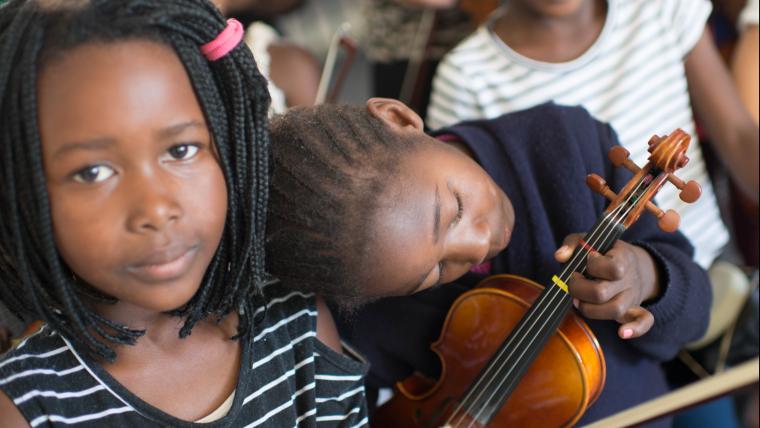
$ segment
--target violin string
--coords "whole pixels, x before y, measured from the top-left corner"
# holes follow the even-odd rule
[[[465,396],[454,411],[449,419],[449,423],[461,410],[462,412],[460,419],[454,426],[460,426],[459,422],[465,418],[468,413],[470,413],[476,403],[489,386],[495,374],[489,376],[489,372],[494,369],[494,365],[488,365],[486,370],[478,379],[476,383]],[[490,361],[502,360],[502,366],[512,355],[520,344],[519,342],[513,347],[506,345],[502,347],[497,355],[493,357]],[[543,305],[545,300],[551,298],[553,301],[553,295],[554,289],[552,288],[546,293],[539,296],[539,300],[535,306]],[[522,340],[522,336],[515,335],[510,341],[514,343],[515,339]],[[510,354],[503,358],[503,353],[510,349]],[[487,379],[487,384],[484,386],[478,385]],[[603,218],[611,216],[611,213],[604,213]],[[471,395],[477,392],[479,394],[472,399]],[[495,371],[498,372],[502,369],[500,365]],[[542,317],[543,313],[533,314]],[[467,401],[472,401],[472,404],[468,404]],[[574,262],[575,256],[571,262]],[[531,325],[528,330],[532,329]]]
[[[473,421],[477,421],[504,383],[510,381],[510,376],[515,366],[514,364],[508,367],[507,372],[501,373],[517,349],[521,350],[515,361],[520,361],[533,345],[538,337],[537,334],[530,334],[534,329],[539,331],[543,328],[553,319],[562,308],[560,305],[555,302],[555,297],[560,297],[560,302],[568,295],[556,287],[549,290],[546,295],[550,302],[538,313],[534,316],[532,321],[527,328],[523,328],[524,334],[518,335],[518,343],[511,347],[510,355],[505,359],[501,360],[501,364],[497,367],[492,375],[488,376],[489,382],[476,398],[470,408],[474,408],[479,407],[479,410],[475,413]],[[615,223],[608,222],[603,224],[607,232],[601,232],[601,236],[594,236],[594,239],[588,239],[593,242],[591,246],[596,246],[597,241],[606,239],[614,228]],[[535,328],[538,321],[546,320],[544,313],[550,310],[549,320],[540,325],[538,329]],[[481,396],[490,389],[491,392],[485,400],[480,400]],[[584,251],[590,254],[590,250],[582,249],[575,255],[582,254]],[[492,380],[498,379],[497,383],[495,387],[491,387]],[[528,338],[528,344],[519,343]],[[617,208],[615,211],[619,212],[621,208]],[[465,412],[465,415],[472,412]]]
[[[642,184],[641,180],[635,190],[629,193],[628,198],[611,212],[604,215],[600,224],[602,230],[596,229],[587,238],[592,243],[588,244],[593,247],[597,246],[601,237],[602,242],[608,238],[611,232],[613,232],[619,221],[615,219],[623,208],[627,206],[631,199],[634,197],[635,193]],[[480,388],[480,393],[471,401],[476,402],[490,385],[495,376],[486,376],[487,372],[494,367],[489,366],[483,376],[479,376],[478,382],[471,389],[459,404],[449,419],[450,422],[464,406],[467,401],[472,399],[469,397]],[[552,288],[546,293],[538,304],[541,305],[545,299],[550,299],[549,304],[539,313],[535,314],[534,319],[527,328],[528,331],[532,330],[537,322],[544,317],[543,312],[553,307],[552,314],[553,316],[560,307],[554,304],[555,297],[558,296],[562,297],[567,294],[560,293]],[[521,343],[526,337],[530,337],[530,335],[518,333],[511,341],[518,339],[518,343],[514,347],[504,346],[500,351],[501,354],[508,349],[512,350],[505,360],[503,359],[501,365],[495,370],[498,372],[502,371],[507,360],[512,357],[516,349],[520,348]],[[571,260],[567,263],[561,276],[565,276],[569,268],[577,262],[579,257],[581,257],[580,264],[586,259],[583,258],[584,252],[590,253],[591,252],[583,248],[574,254]],[[496,392],[494,391],[478,413],[479,415]],[[483,379],[489,379],[485,387],[481,387],[478,383],[482,383]],[[527,351],[527,347],[522,347],[525,348],[518,358],[518,361]],[[490,361],[495,361],[501,359],[503,355],[498,355]],[[625,218],[633,207],[626,211],[621,218]],[[497,390],[503,383],[503,379],[497,386]],[[613,218],[613,222],[608,222],[609,218]],[[575,266],[573,271],[579,267]],[[468,413],[464,412],[463,417]],[[544,323],[542,327],[548,324]],[[471,408],[473,406],[467,405]]]
[[[490,380],[491,376],[486,376],[488,371],[491,367],[487,367],[487,371],[483,376],[479,376],[478,382],[474,385],[470,392],[466,395],[452,414],[452,418],[458,412],[471,397],[470,397],[478,388],[482,388],[477,384],[482,383],[483,379],[489,378]],[[603,214],[603,222],[599,225],[609,225],[608,218],[616,216],[619,211],[623,209],[624,205],[622,203],[611,212]],[[550,298],[553,300],[554,296],[552,295],[557,293],[551,293],[555,290],[552,288],[549,292],[543,295],[537,304],[539,305],[543,304],[543,300]],[[583,252],[579,251],[573,257],[566,266],[565,272],[567,271],[568,267],[576,262],[578,258]],[[593,235],[593,233],[597,233],[599,229],[598,228],[592,232],[593,239],[589,239],[594,242],[595,246],[598,237]],[[502,355],[497,355],[491,360],[494,361],[502,358]],[[509,347],[505,346],[500,351],[501,354]],[[538,318],[543,317],[543,313],[538,313]],[[512,355],[507,355],[508,360]],[[511,349],[515,350],[517,346]],[[532,329],[531,325],[528,329]],[[480,393],[484,392],[485,388]],[[474,399],[477,400],[479,396]],[[514,341],[514,337],[513,339],[510,341]],[[497,371],[501,369],[500,367]]]
[[[504,366],[516,349],[523,349],[517,358],[518,362],[522,358],[535,341],[537,334],[528,334],[534,327],[537,321],[545,318],[543,312],[550,309],[552,313],[548,316],[550,321],[562,307],[554,302],[555,297],[560,296],[560,302],[567,294],[557,289],[553,288],[545,295],[551,296],[551,300],[547,306],[535,317],[532,323],[527,329],[528,331],[523,334],[520,341],[524,338],[535,338],[526,345],[522,347],[520,342],[514,346],[512,351],[496,370],[497,373],[501,372]],[[643,183],[643,180],[638,183],[636,190],[629,193],[629,197],[625,200],[625,204],[621,204],[606,217],[613,217],[613,222],[602,222],[598,228],[589,236],[590,246],[594,247],[598,246],[599,238],[603,242],[608,239],[611,233],[615,230],[615,226],[626,217],[635,206],[631,206],[620,216],[620,220],[615,219],[623,208],[627,206],[638,190]],[[481,408],[476,415],[475,421],[502,386],[509,377],[515,365],[511,365],[507,372],[499,376],[492,375],[487,378],[492,379],[501,379],[495,389],[493,389],[487,400],[480,405]],[[578,251],[567,265],[562,275],[566,274],[570,266],[574,264],[578,261],[578,257],[585,251],[589,253],[592,252],[583,248]],[[586,258],[581,258],[580,262],[573,269],[574,272]],[[598,235],[594,236],[598,229],[603,229]],[[546,321],[539,330],[548,324]],[[476,399],[485,391],[485,387]],[[490,386],[486,384],[486,389]]]
[[[505,382],[510,381],[509,377],[514,368],[514,362],[505,373],[501,373],[516,351],[520,353],[511,361],[520,361],[534,344],[535,340],[530,340],[531,336],[537,338],[537,335],[531,335],[531,332],[535,330],[540,331],[552,320],[556,313],[562,309],[561,303],[563,298],[566,298],[566,293],[557,288],[552,287],[545,295],[549,302],[543,305],[541,311],[535,313],[531,321],[522,330],[516,337],[518,339],[516,344],[510,348],[510,354],[504,359],[502,359],[500,365],[495,367],[495,373],[491,374],[488,378],[493,380],[485,387],[471,405],[470,409],[479,408],[475,415],[475,421],[479,418],[483,412]],[[479,396],[490,390],[490,392],[484,400]],[[595,236],[591,245],[595,245],[599,237]],[[583,251],[590,252],[582,248],[576,255],[583,254]],[[550,311],[548,322],[547,322],[545,312]],[[603,224],[608,228],[611,223],[607,222]],[[496,382],[496,386],[489,385],[494,381]],[[559,305],[555,300],[559,296]],[[521,343],[526,339],[528,343]],[[474,413],[471,410],[467,413]]]
[[[477,382],[470,390],[460,403],[451,416],[450,421],[465,407],[468,407],[462,414],[460,419],[462,419],[469,413],[481,396],[486,390],[493,379],[493,375],[489,375],[489,371],[493,370],[495,366],[492,364],[486,367],[486,371],[479,377]],[[519,346],[519,342],[516,346],[512,347],[505,345],[499,350],[499,354],[492,358],[491,361],[502,361],[502,366],[511,357],[513,352]],[[537,302],[537,306],[543,305],[543,301],[547,299],[553,299],[553,295],[554,289],[550,289],[548,293],[542,294]],[[514,342],[515,340],[522,341],[522,337],[518,332],[509,342]],[[502,355],[509,349],[511,350],[506,359],[502,359]],[[484,387],[478,385],[488,378],[488,384]],[[538,313],[532,318],[543,317],[543,313]],[[603,218],[612,216],[610,213],[605,213]],[[471,396],[475,393],[479,393],[473,400]],[[496,372],[500,371],[503,367],[497,367]],[[468,404],[468,401],[472,401],[472,404]],[[529,325],[528,330],[533,328]],[[456,427],[460,424],[457,422]],[[615,211],[619,211],[618,207]]]

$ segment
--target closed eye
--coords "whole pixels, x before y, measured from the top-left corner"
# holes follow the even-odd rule
[[[458,192],[453,192],[456,199],[457,205],[457,213],[453,220],[452,221],[451,226],[453,226],[457,224],[461,219],[463,215],[463,205],[462,201],[461,196]]]

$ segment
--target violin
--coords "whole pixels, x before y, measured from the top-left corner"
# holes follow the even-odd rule
[[[396,384],[394,397],[377,409],[371,421],[377,427],[405,427],[571,426],[581,418],[585,411],[600,395],[605,381],[606,369],[603,352],[589,326],[572,307],[572,300],[566,284],[574,272],[584,273],[590,252],[606,253],[627,228],[637,220],[645,209],[657,216],[660,229],[670,232],[677,230],[680,219],[675,210],[662,211],[650,201],[667,180],[680,189],[680,198],[687,203],[695,202],[701,194],[701,187],[694,181],[684,182],[672,173],[689,162],[685,154],[691,137],[679,129],[664,137],[653,136],[649,142],[650,161],[641,169],[629,159],[629,151],[615,146],[608,154],[613,165],[631,170],[635,175],[616,195],[599,175],[589,173],[586,182],[592,190],[603,195],[612,201],[550,284],[544,287],[528,279],[512,275],[496,275],[485,279],[473,289],[459,296],[448,312],[440,337],[431,347],[441,360],[442,374],[437,381],[415,374]],[[651,315],[642,310],[642,316]]]

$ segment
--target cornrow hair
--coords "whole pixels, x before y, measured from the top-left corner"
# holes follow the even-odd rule
[[[274,117],[270,125],[272,144],[272,174],[266,244],[268,271],[287,287],[317,292],[337,307],[349,313],[368,299],[361,288],[362,274],[371,266],[372,230],[368,227],[379,208],[385,191],[396,174],[402,155],[418,147],[414,140],[396,133],[362,107],[341,105],[294,108],[281,116]]]
[[[226,27],[226,21],[213,5],[204,0],[11,0],[0,7],[0,200],[0,299],[14,312],[25,319],[41,319],[92,354],[112,361],[116,357],[112,344],[133,344],[145,331],[131,329],[100,316],[84,303],[82,287],[62,260],[54,243],[49,205],[44,176],[37,116],[36,80],[39,71],[47,62],[69,50],[88,43],[110,43],[138,39],[155,41],[173,48],[185,68],[209,125],[228,189],[228,206],[225,229],[219,247],[208,268],[199,289],[187,304],[171,313],[186,318],[179,337],[186,337],[198,321],[213,314],[221,318],[233,310],[241,311],[241,319],[237,337],[245,334],[252,311],[242,310],[254,299],[262,298],[261,288],[267,278],[264,254],[264,244],[269,186],[269,140],[267,129],[269,98],[266,81],[259,72],[249,49],[242,43],[220,59],[210,62],[201,53],[199,47],[215,38]]]

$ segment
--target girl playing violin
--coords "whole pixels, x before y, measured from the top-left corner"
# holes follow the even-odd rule
[[[585,110],[546,104],[490,120],[466,122],[425,135],[420,118],[402,103],[387,99],[371,99],[365,108],[330,105],[294,110],[272,122],[273,183],[269,218],[267,247],[271,271],[288,283],[320,292],[350,313],[342,331],[371,360],[369,387],[388,387],[416,371],[436,378],[440,370],[438,358],[428,347],[438,336],[451,302],[487,274],[514,273],[545,284],[579,242],[578,232],[588,231],[605,207],[605,201],[585,186],[585,175],[593,171],[606,179],[612,189],[620,189],[631,174],[610,164],[606,153],[618,142],[610,126],[593,120]],[[668,234],[657,228],[653,216],[644,215],[605,255],[591,255],[586,278],[577,274],[568,285],[578,311],[586,317],[607,358],[607,387],[580,423],[594,420],[664,392],[668,388],[658,362],[672,358],[684,343],[699,337],[706,327],[711,296],[705,271],[692,261],[692,247],[680,233]],[[359,305],[385,296],[398,296],[373,303],[353,312]]]

